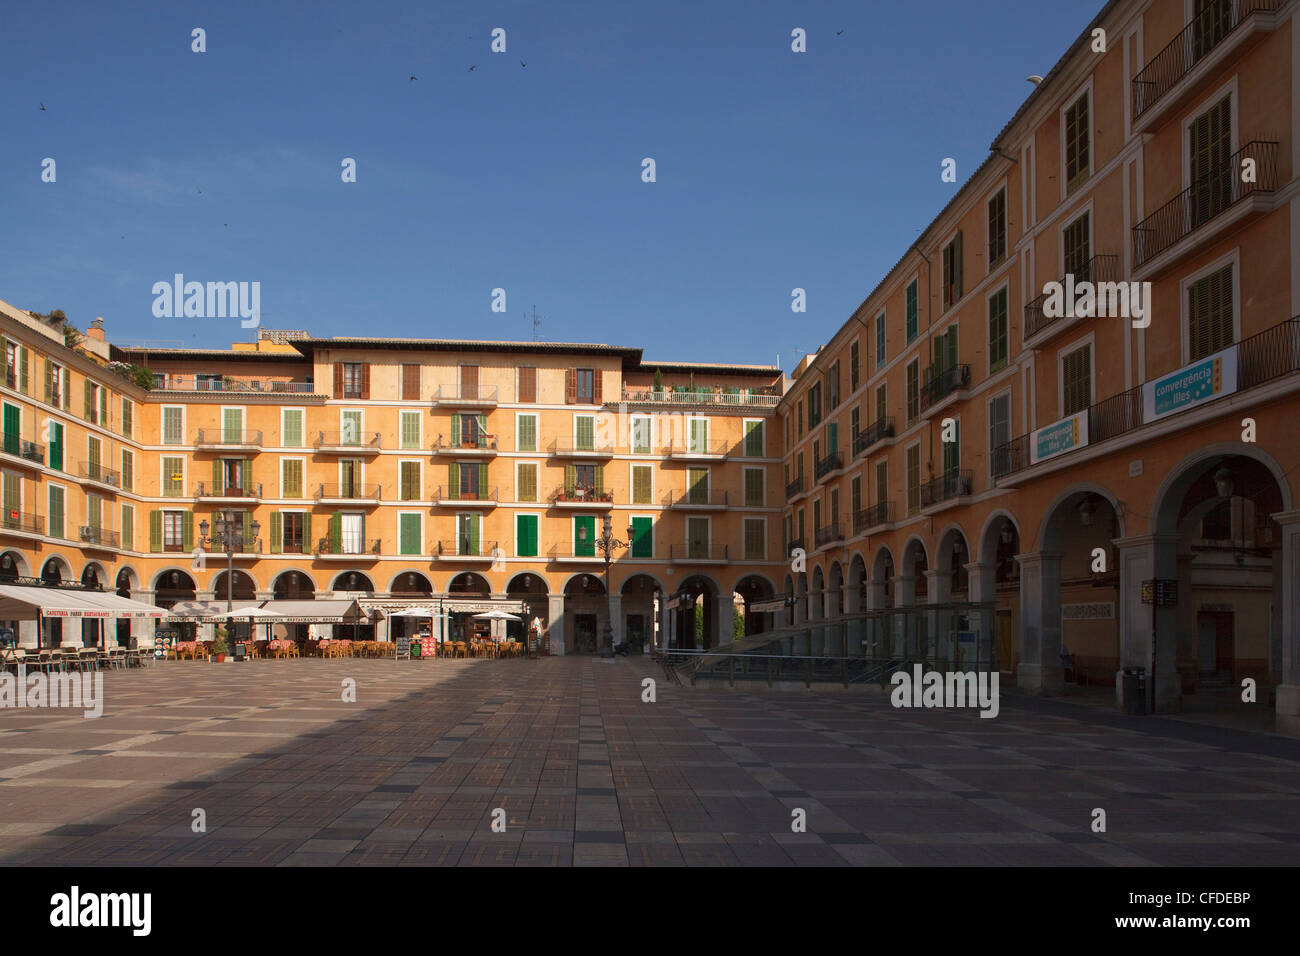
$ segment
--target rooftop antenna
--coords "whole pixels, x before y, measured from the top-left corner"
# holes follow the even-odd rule
[[[540,340],[540,336],[539,332],[541,321],[536,312],[536,308],[534,304],[531,317],[532,327],[532,340],[535,342]]]

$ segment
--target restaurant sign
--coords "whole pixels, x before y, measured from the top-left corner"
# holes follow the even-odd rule
[[[443,600],[442,605],[449,613],[469,613],[473,614],[484,613],[499,610],[517,614],[523,611],[523,601],[484,601],[454,600]]]
[[[1043,427],[1032,433],[1030,445],[1030,463],[1034,464],[1087,445],[1088,441],[1088,414],[1086,410],[1059,421]]]
[[[1234,392],[1237,388],[1237,358],[1235,345],[1170,374],[1147,383],[1143,387],[1143,422],[1149,422],[1196,406]]]

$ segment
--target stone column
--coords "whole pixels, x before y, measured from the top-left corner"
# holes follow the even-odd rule
[[[928,656],[943,657],[955,662],[956,647],[950,633],[953,629],[952,613],[937,610],[925,615],[928,631],[927,635],[929,647]],[[951,574],[936,569],[923,571],[927,582],[927,603],[933,605],[948,604],[951,599]]]
[[[563,594],[548,594],[548,634],[550,642],[550,650],[552,655],[563,655],[565,651],[565,599]]]
[[[1122,670],[1125,666],[1146,668],[1149,702],[1154,691],[1154,712],[1175,712],[1181,709],[1181,689],[1176,667],[1177,641],[1177,607],[1158,608],[1142,602],[1142,582],[1155,578],[1177,578],[1177,535],[1163,533],[1133,536],[1115,540],[1120,552],[1120,628],[1121,672],[1116,675],[1117,706],[1122,704]],[[1185,601],[1191,599],[1188,592],[1179,596]],[[1156,638],[1153,645],[1153,609]],[[1151,674],[1154,648],[1155,674]]]
[[[617,646],[623,639],[624,624],[622,610],[622,594],[612,594],[608,598],[605,612],[609,615],[612,632],[612,645]],[[603,629],[601,635],[603,653]]]
[[[1282,681],[1276,689],[1276,732],[1292,736],[1300,736],[1300,509],[1271,515],[1281,526],[1282,544],[1273,561],[1281,564],[1281,589],[1273,594],[1281,609],[1281,655]]]
[[[1038,552],[1016,556],[1021,569],[1021,624],[1020,628],[1021,654],[1016,684],[1023,689],[1043,695],[1062,694],[1064,687],[1064,675],[1060,657],[1061,651],[1060,567],[1062,555],[1058,552]]]

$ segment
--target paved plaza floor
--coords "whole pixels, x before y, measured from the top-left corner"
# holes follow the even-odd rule
[[[498,661],[280,660],[223,665],[178,661],[104,675],[106,710],[97,720],[71,710],[0,710],[0,863],[90,865],[1291,865],[1300,861],[1300,741],[1159,718],[1128,718],[1096,708],[1004,694],[997,719],[980,719],[977,711],[895,710],[885,695],[677,688],[650,661],[567,658]],[[642,702],[644,677],[657,679],[657,702]],[[1094,807],[1106,812],[1106,833],[1091,830]],[[342,701],[343,680],[356,680],[356,703]],[[806,833],[791,830],[796,809],[806,814]],[[192,822],[201,808],[207,829],[195,833]]]

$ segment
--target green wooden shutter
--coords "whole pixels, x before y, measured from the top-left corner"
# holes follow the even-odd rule
[[[122,404],[122,434],[128,438],[133,436],[133,404],[128,400],[123,397]]]
[[[449,463],[449,473],[448,484],[449,498],[456,499],[459,497],[459,464],[455,462]]]
[[[634,517],[631,522],[633,530],[632,557],[637,558],[653,558],[652,518],[648,517]]]
[[[519,466],[518,473],[518,486],[517,496],[519,501],[537,501],[537,474],[536,465],[529,463],[524,463]]]
[[[573,539],[575,556],[595,556],[595,516],[577,516],[574,521],[574,532]],[[587,532],[587,539],[584,545],[580,538],[579,533],[580,528],[585,528]]]
[[[763,452],[763,423],[759,421],[746,422],[745,441],[745,455],[749,457],[761,457]]]
[[[94,413],[95,409],[92,390],[92,385],[91,380],[87,379],[83,381],[84,391],[84,407],[83,418],[87,421],[91,421],[94,417]]]
[[[342,549],[342,535],[341,522],[342,514],[339,512],[335,512],[330,515],[329,532],[329,542],[332,553],[341,553]]]
[[[270,545],[269,549],[270,553],[275,554],[281,553],[282,547],[282,516],[281,511],[271,511],[270,520]]]
[[[632,472],[633,484],[633,503],[649,503],[651,496],[651,468],[647,466],[633,466]]]
[[[303,420],[301,410],[284,410],[282,421],[282,444],[287,447],[301,447],[303,438],[302,433]]]
[[[517,445],[519,450],[535,451],[537,438],[536,427],[536,416],[526,415],[518,419],[519,436]]]
[[[103,427],[108,428],[110,424],[109,407],[109,392],[106,387],[102,387],[100,391],[100,423]]]
[[[517,552],[518,556],[536,557],[536,531],[537,515],[516,515],[516,532]]]
[[[481,446],[485,444],[485,439],[487,434],[486,425],[486,414],[475,414],[475,432],[474,437],[476,444]]]
[[[312,516],[310,512],[306,512],[302,514],[303,541],[304,551],[312,551],[311,522]]]
[[[473,556],[480,555],[480,516],[476,515],[471,515],[468,520],[469,532],[469,554]]]
[[[19,348],[19,390],[24,394],[28,394],[29,360],[29,350],[25,347]]]
[[[838,452],[838,422],[832,422],[827,425],[828,441],[828,455],[834,456]]]
[[[401,446],[405,449],[415,449],[419,447],[419,428],[420,422],[419,413],[403,412],[401,416]]]
[[[224,491],[224,487],[223,460],[217,459],[212,462],[212,490],[213,494],[221,495]]]
[[[182,549],[187,552],[193,551],[194,545],[194,516],[192,511],[183,512],[182,525]]]
[[[595,489],[597,494],[604,494],[604,465],[597,465],[594,470],[595,472]]]
[[[486,500],[488,496],[488,470],[485,464],[481,464],[477,467],[478,479],[478,496],[480,500]]]
[[[576,447],[580,450],[594,450],[594,419],[590,416],[582,416],[576,420]]]
[[[402,514],[399,519],[399,554],[420,554],[420,514]]]
[[[47,359],[44,364],[44,400],[46,404],[53,404],[53,364]]]
[[[564,488],[566,495],[570,495],[574,492],[576,484],[576,467],[571,464],[565,465]]]
[[[461,440],[461,416],[457,412],[450,415],[451,427],[451,431],[450,442],[453,447],[459,447]]]
[[[60,538],[64,538],[64,498],[63,489],[58,487],[50,487],[48,496],[49,516],[49,536]]]
[[[21,409],[17,406],[4,404],[3,437],[4,449],[6,453],[17,455],[21,450],[20,429]]]
[[[149,548],[151,552],[162,552],[162,512],[156,509],[149,512]]]
[[[250,494],[252,490],[251,471],[251,460],[244,459],[240,463],[240,472],[241,488],[244,494]]]

